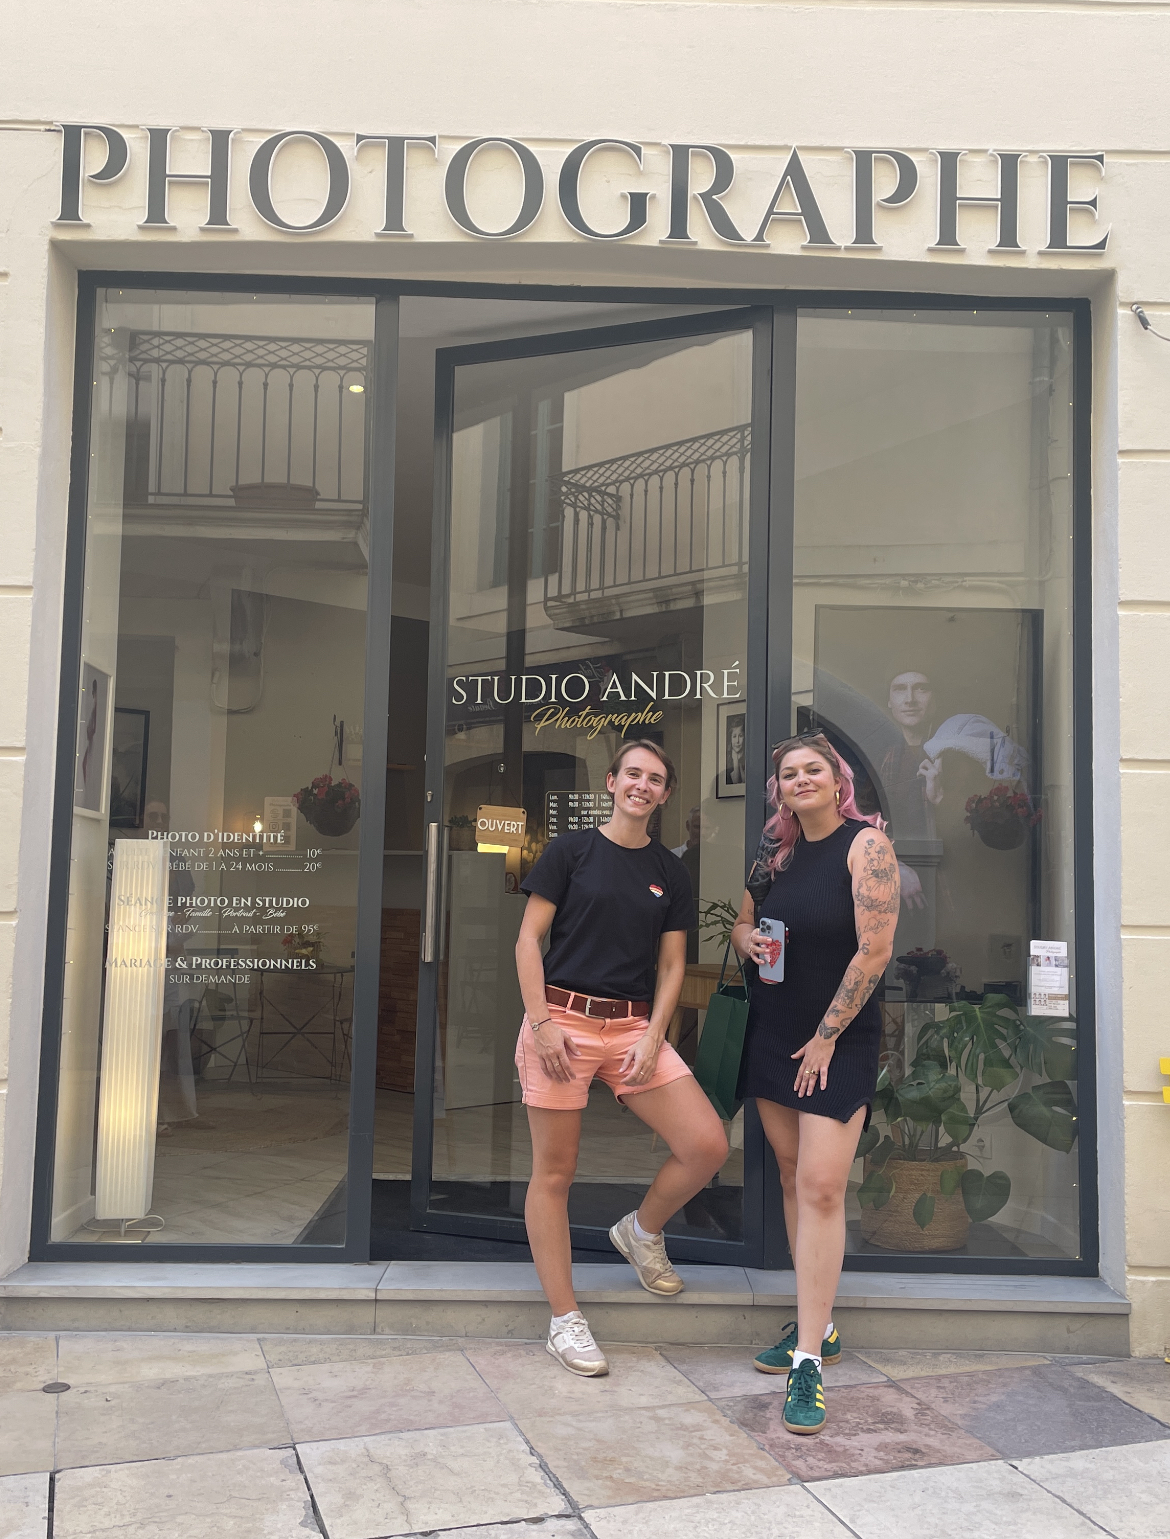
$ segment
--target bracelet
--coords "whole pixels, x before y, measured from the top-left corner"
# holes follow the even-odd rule
[[[540,1022],[534,1024],[530,1023],[530,1026],[533,1032],[537,1030],[542,1026],[549,1023],[552,1018],[548,1017]]]

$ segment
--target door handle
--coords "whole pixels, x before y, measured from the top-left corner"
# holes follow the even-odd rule
[[[421,959],[425,964],[436,961],[438,920],[440,827],[439,822],[429,822],[426,826],[425,851],[426,861],[424,922]]]
[[[440,902],[438,908],[439,942],[438,960],[442,962],[447,956],[448,922],[448,910],[442,896],[450,874],[450,829],[445,826],[442,831],[439,866],[439,880]]]

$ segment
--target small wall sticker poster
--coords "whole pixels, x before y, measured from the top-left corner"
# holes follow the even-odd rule
[[[283,836],[278,847],[283,850],[296,850],[296,808],[292,797],[264,797],[264,832],[269,835]]]
[[[1069,1013],[1069,963],[1067,942],[1035,940],[1030,944],[1029,969],[1029,1013],[1036,1016],[1068,1017]]]

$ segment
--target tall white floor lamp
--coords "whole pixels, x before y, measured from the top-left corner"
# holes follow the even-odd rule
[[[149,1211],[153,1189],[164,993],[167,966],[168,844],[160,841],[117,839],[114,846],[106,972],[96,1166],[96,1219],[127,1222],[144,1218]]]

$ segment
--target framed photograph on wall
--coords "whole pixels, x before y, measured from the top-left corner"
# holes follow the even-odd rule
[[[717,709],[717,762],[716,795],[718,799],[743,798],[746,793],[746,702],[742,700],[719,702]]]
[[[110,826],[118,828],[141,828],[144,822],[149,744],[149,710],[115,707],[114,712],[111,755]]]
[[[105,795],[108,782],[106,760],[108,749],[110,684],[112,679],[108,673],[83,659],[78,711],[78,729],[75,776],[74,806],[78,810],[100,818],[105,809]]]

